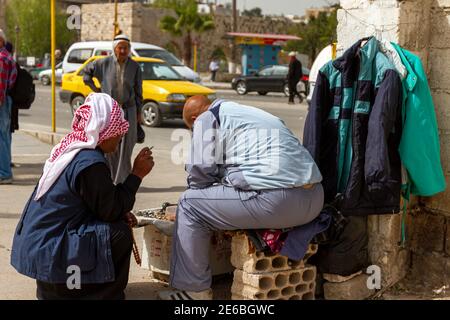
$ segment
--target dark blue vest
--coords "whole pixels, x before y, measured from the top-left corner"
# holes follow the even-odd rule
[[[18,272],[35,279],[50,283],[65,283],[72,273],[67,273],[68,266],[78,266],[81,271],[81,284],[92,283],[102,283],[114,281],[114,268],[111,255],[109,227],[108,223],[97,220],[75,190],[75,184],[78,174],[84,169],[96,163],[107,163],[104,155],[98,150],[91,150],[85,149],[78,153],[48,192],[37,201],[34,200],[35,189],[25,208],[14,235],[11,258],[11,263]]]

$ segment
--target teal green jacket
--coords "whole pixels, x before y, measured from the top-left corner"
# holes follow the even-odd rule
[[[440,146],[438,129],[433,101],[425,72],[419,57],[402,48],[397,43],[392,43],[408,72],[407,77],[402,81],[403,91],[403,103],[402,107],[403,125],[403,132],[399,148],[400,155],[402,162],[408,173],[410,185],[412,194],[422,196],[431,196],[445,190],[446,186],[445,178],[443,172],[440,157]]]

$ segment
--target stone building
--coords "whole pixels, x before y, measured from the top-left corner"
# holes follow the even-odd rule
[[[434,102],[439,127],[441,147],[441,156],[444,172],[447,178],[450,176],[450,114],[449,110],[450,94],[450,0],[340,0],[342,9],[338,11],[338,50],[341,52],[359,39],[371,35],[399,43],[403,47],[419,55],[427,74]],[[369,253],[372,263],[381,267],[382,285],[385,289],[406,277],[406,283],[417,284],[416,288],[438,289],[450,286],[450,186],[446,191],[434,197],[413,199],[407,221],[407,245],[404,249],[399,247],[401,215],[373,216],[368,218],[369,232]],[[351,287],[344,283],[335,287],[334,297],[339,297],[343,288],[353,290],[353,298],[364,297],[368,292],[361,289],[366,283],[353,283]]]
[[[144,6],[140,3],[123,3],[119,5],[119,24],[120,28],[123,32],[131,37],[132,41],[148,43],[164,47],[170,47],[174,48],[178,57],[182,57],[182,39],[173,37],[169,34],[164,32],[159,29],[158,24],[163,16],[173,14],[171,10],[152,8]],[[82,6],[82,24],[81,37],[82,41],[95,40],[111,40],[114,12],[114,6],[109,4],[90,4]],[[211,31],[195,36],[199,44],[198,59],[200,71],[206,71],[211,57],[214,50],[221,49],[228,57],[230,54],[231,42],[225,38],[226,33],[231,31],[231,16],[216,14],[213,16],[215,23],[215,30]],[[252,18],[240,16],[238,20],[238,29],[240,32],[261,33],[278,33],[285,34],[295,24],[288,19],[276,20],[268,17],[264,18]]]

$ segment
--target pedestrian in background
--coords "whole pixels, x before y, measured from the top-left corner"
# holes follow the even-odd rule
[[[0,184],[8,184],[12,183],[13,174],[11,168],[11,121],[12,99],[9,97],[8,92],[14,85],[17,75],[17,70],[13,58],[6,48],[7,39],[5,33],[0,28]]]
[[[216,81],[216,75],[220,67],[220,64],[218,59],[214,57],[210,63],[209,67],[211,74],[211,81],[214,82]]]
[[[114,54],[108,57],[94,61],[86,67],[84,77],[84,83],[90,87],[94,92],[101,92],[106,93],[119,103],[123,109],[130,128],[122,140],[117,151],[106,156],[111,170],[112,178],[115,184],[122,183],[131,172],[131,158],[134,147],[137,142],[138,122],[141,123],[142,119],[141,115],[142,101],[142,72],[138,63],[130,58],[130,39],[124,35],[119,35],[115,37],[113,44]],[[101,89],[96,87],[93,80],[94,77],[98,79],[101,85]]]
[[[12,133],[19,129],[19,109],[17,105],[12,101],[11,111],[11,115],[10,120],[11,118],[10,129],[11,134],[10,136],[10,140],[12,143]],[[5,46],[6,50],[9,52],[12,57],[14,57],[14,48],[11,42],[8,41]],[[14,62],[14,69],[15,67],[18,72],[17,62]],[[11,167],[15,167],[18,165],[15,165],[11,160]]]
[[[296,54],[296,52],[290,52],[289,54],[290,58],[289,69],[288,73],[287,78],[289,89],[289,104],[294,104],[294,100],[295,96],[299,97],[300,101],[302,101],[302,99],[298,91],[297,90],[297,85],[298,83],[301,79],[303,75],[302,70],[302,66],[301,62],[297,59]]]

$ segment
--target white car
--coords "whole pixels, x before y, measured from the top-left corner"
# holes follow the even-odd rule
[[[328,45],[328,46],[321,50],[321,51],[313,63],[313,64],[310,70],[309,79],[309,93],[307,99],[308,104],[311,102],[315,86],[316,81],[319,73],[319,70],[327,63],[331,60],[332,60],[332,45]]]
[[[74,43],[69,49],[64,57],[62,69],[64,73],[74,72],[88,59],[93,56],[112,55],[113,50],[111,41],[90,41],[88,42],[82,42]],[[180,75],[188,80],[196,83],[200,83],[201,79],[199,75],[191,69],[183,64],[176,56],[163,48],[150,44],[135,42],[131,42],[131,54],[132,56],[153,58],[162,59],[174,68]]]
[[[38,76],[39,81],[44,85],[47,86],[51,84],[52,74],[52,69],[48,69],[40,72]],[[62,80],[63,69],[62,68],[62,62],[55,66],[56,78],[56,83],[61,84]]]

